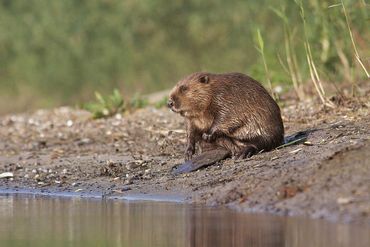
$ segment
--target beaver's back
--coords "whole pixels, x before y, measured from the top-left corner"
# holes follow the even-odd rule
[[[243,141],[251,141],[261,150],[269,150],[283,143],[284,129],[279,107],[264,87],[260,83],[248,76],[240,73],[228,73],[226,74],[214,74],[210,76],[210,81],[212,100],[209,110],[211,111],[219,125],[226,135],[236,140]]]

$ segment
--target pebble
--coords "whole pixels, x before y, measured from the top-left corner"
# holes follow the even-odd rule
[[[143,160],[135,160],[135,164],[136,163],[140,165],[144,164],[146,162]]]
[[[133,184],[133,178],[128,178],[130,179],[125,180],[124,185],[128,185]]]
[[[0,174],[0,179],[3,178],[12,178],[14,176],[12,172],[5,172]]]
[[[337,203],[340,204],[348,204],[352,202],[352,199],[350,198],[344,197],[340,197],[338,198],[337,199]]]
[[[69,127],[73,126],[73,121],[72,120],[68,120],[66,123],[67,126]]]

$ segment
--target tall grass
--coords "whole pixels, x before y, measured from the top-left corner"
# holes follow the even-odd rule
[[[305,39],[304,44],[306,55],[308,65],[311,78],[312,81],[315,87],[317,93],[323,105],[333,107],[333,104],[326,99],[325,92],[321,80],[317,71],[317,68],[314,61],[308,36],[307,32],[307,25],[305,17],[305,13],[303,5],[302,0],[295,0],[295,1],[298,5],[300,9],[300,15],[302,20],[304,33],[304,37]]]
[[[274,99],[276,99],[276,97],[272,87],[271,79],[269,71],[266,60],[264,46],[264,42],[261,34],[260,29],[257,29],[257,44],[258,46],[256,47],[259,52],[261,55],[265,72],[266,74],[266,80],[268,83],[268,87],[269,85],[270,92]]]
[[[349,18],[343,0],[341,0],[341,4],[346,21],[346,22],[348,29],[348,30],[355,55],[356,59],[361,66],[361,67],[364,71],[367,77],[370,78],[369,73],[366,68],[361,59],[359,54],[353,37],[352,30],[351,30]],[[366,4],[363,0],[365,7],[366,5]]]
[[[296,94],[298,99],[302,100],[305,98],[305,94],[302,88],[302,77],[299,65],[297,59],[297,53],[294,48],[294,44],[293,39],[294,38],[295,30],[292,31],[290,25],[288,17],[285,11],[284,5],[281,10],[275,8],[271,8],[274,13],[281,19],[283,23],[284,35],[284,44],[287,67],[284,63],[279,55],[278,56],[279,61],[283,69],[288,73],[290,77]]]
[[[282,69],[289,74],[294,88],[298,98],[303,100],[305,93],[300,86],[303,82],[301,75],[305,75],[307,68],[310,80],[313,84],[316,93],[323,105],[334,108],[334,104],[328,100],[326,91],[324,86],[328,87],[331,75],[327,76],[326,83],[321,79],[320,72],[326,74],[331,73],[330,68],[327,64],[329,57],[334,58],[337,64],[341,64],[341,68],[337,67],[338,70],[342,70],[343,79],[352,82],[352,92],[355,91],[356,82],[355,73],[350,73],[356,69],[356,66],[350,63],[348,57],[351,56],[350,50],[348,45],[352,46],[355,59],[365,73],[366,77],[369,78],[369,74],[359,54],[350,24],[350,18],[347,12],[343,0],[338,4],[326,6],[327,9],[338,6],[342,7],[344,19],[349,36],[349,40],[343,38],[347,36],[343,27],[343,19],[338,14],[334,15],[337,23],[331,21],[332,17],[317,0],[312,2],[320,16],[314,16],[322,21],[318,24],[312,21],[308,23],[305,8],[307,8],[302,0],[295,0],[300,16],[301,24],[293,24],[296,28],[292,32],[290,16],[286,16],[284,4],[281,9],[271,8],[274,13],[279,17],[283,25],[286,65],[278,53],[278,59]],[[302,35],[303,39],[295,39],[294,35],[297,27],[303,30]],[[299,56],[305,56],[307,67],[298,66]],[[325,30],[322,34],[322,39],[320,40],[320,35],[316,32],[311,35],[312,30],[316,30],[316,25]],[[296,52],[297,42],[302,42],[304,49],[304,54]],[[366,8],[366,4],[361,1],[362,8]],[[315,53],[313,52],[312,43],[315,43]],[[319,67],[317,64],[317,59],[321,60]],[[365,30],[364,37],[369,37]],[[340,27],[339,35],[335,33]],[[321,43],[321,47],[317,45],[319,40]],[[306,76],[304,81],[308,81]],[[312,11],[310,14],[312,20]],[[318,35],[318,37],[313,36]]]

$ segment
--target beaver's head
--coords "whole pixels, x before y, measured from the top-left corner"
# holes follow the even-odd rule
[[[189,118],[198,116],[205,111],[206,111],[211,102],[212,94],[210,85],[211,83],[211,74],[203,72],[198,72],[190,75],[179,81],[176,85],[172,90],[169,96],[168,107],[173,111],[180,114],[185,117]]]

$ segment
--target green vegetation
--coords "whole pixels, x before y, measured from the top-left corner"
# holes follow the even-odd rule
[[[96,101],[82,104],[81,108],[86,110],[92,113],[92,117],[95,119],[104,118],[112,116],[118,113],[123,113],[127,111],[133,111],[137,109],[143,108],[149,105],[148,101],[145,97],[138,95],[140,94],[135,94],[129,101],[125,101],[118,89],[114,89],[112,94],[105,96],[98,92],[95,92]],[[164,107],[162,100],[154,104],[155,107]]]
[[[95,92],[96,102],[91,102],[85,104],[81,107],[91,112],[93,116],[93,118],[97,119],[98,118],[108,117],[113,115],[117,113],[123,112],[125,109],[124,101],[122,96],[116,88],[111,95],[107,96],[102,96],[99,92]]]
[[[357,82],[368,77],[369,61],[365,59],[370,57],[369,4],[362,0],[297,0],[293,1],[285,0],[270,1],[234,0],[227,1],[177,0],[139,0],[69,0],[59,1],[37,0],[0,0],[0,113],[24,109],[82,102],[92,99],[94,90],[106,94],[117,88],[131,97],[136,93],[142,94],[171,87],[178,79],[191,72],[202,70],[217,72],[238,71],[246,73],[267,84],[271,80],[271,87],[282,84],[285,88],[293,86],[299,98],[304,98],[303,85],[312,81],[317,93],[326,105],[325,84],[344,81],[352,83],[355,91]],[[260,50],[255,49],[256,43]]]

